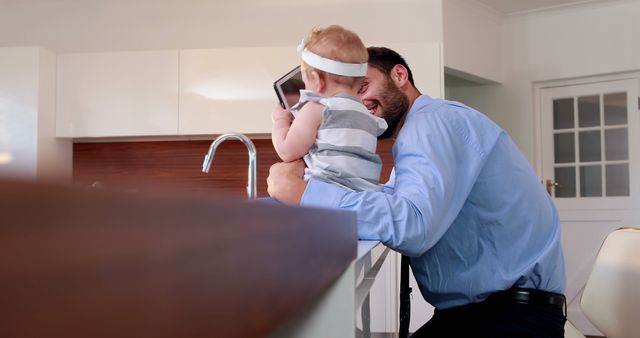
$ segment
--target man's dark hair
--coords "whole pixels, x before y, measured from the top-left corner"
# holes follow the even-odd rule
[[[368,65],[380,71],[387,76],[390,76],[391,71],[395,65],[399,64],[403,66],[407,69],[408,73],[408,79],[411,84],[415,87],[415,86],[411,70],[403,57],[396,52],[388,48],[384,47],[368,47],[369,58]]]

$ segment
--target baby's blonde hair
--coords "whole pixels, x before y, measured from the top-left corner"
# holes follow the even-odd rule
[[[304,48],[322,57],[346,63],[364,63],[368,62],[368,53],[367,49],[357,34],[338,25],[331,25],[324,28],[315,27],[304,41]],[[327,77],[339,83],[352,86],[359,86],[364,77],[350,77],[326,73],[316,69],[316,71],[326,74]]]

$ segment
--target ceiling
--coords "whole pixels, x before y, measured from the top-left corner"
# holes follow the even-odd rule
[[[508,15],[520,14],[575,5],[612,1],[616,0],[460,0],[463,1],[474,1],[483,4],[501,14]],[[0,7],[9,7],[24,6],[29,7],[33,6],[67,4],[92,2],[96,4],[107,3],[114,1],[129,1],[127,0],[0,0]],[[300,0],[235,0],[235,2],[258,3],[287,3],[296,4]],[[333,2],[341,2],[345,0],[323,0],[322,3]],[[353,2],[361,2],[365,3],[372,0],[347,0]],[[219,2],[224,3],[225,0],[199,0],[202,1]],[[375,0],[382,2],[391,2],[395,0]],[[180,0],[168,0],[180,2]]]
[[[490,7],[503,14],[507,15],[544,9],[575,4],[579,4],[593,2],[602,2],[606,0],[583,0],[579,1],[573,0],[476,0]]]
[[[476,0],[501,13],[506,15],[532,11],[568,5],[595,2],[612,1],[610,0]],[[87,1],[85,0],[0,0],[0,6],[7,5],[11,6],[20,5],[36,5],[58,3],[69,3]],[[249,0],[252,1],[259,2],[259,0]],[[102,1],[100,0],[92,0],[95,1]]]

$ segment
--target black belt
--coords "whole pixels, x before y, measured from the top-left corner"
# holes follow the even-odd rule
[[[514,287],[510,289],[493,293],[490,298],[495,298],[504,300],[507,299],[523,304],[528,304],[545,305],[557,307],[561,309],[565,309],[566,297],[562,294],[535,289],[519,288]]]

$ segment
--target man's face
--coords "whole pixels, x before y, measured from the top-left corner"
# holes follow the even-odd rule
[[[373,114],[386,120],[389,128],[378,138],[387,138],[393,135],[400,121],[409,108],[408,100],[405,94],[398,88],[390,77],[373,67],[369,67],[362,87],[358,94],[364,104]]]

